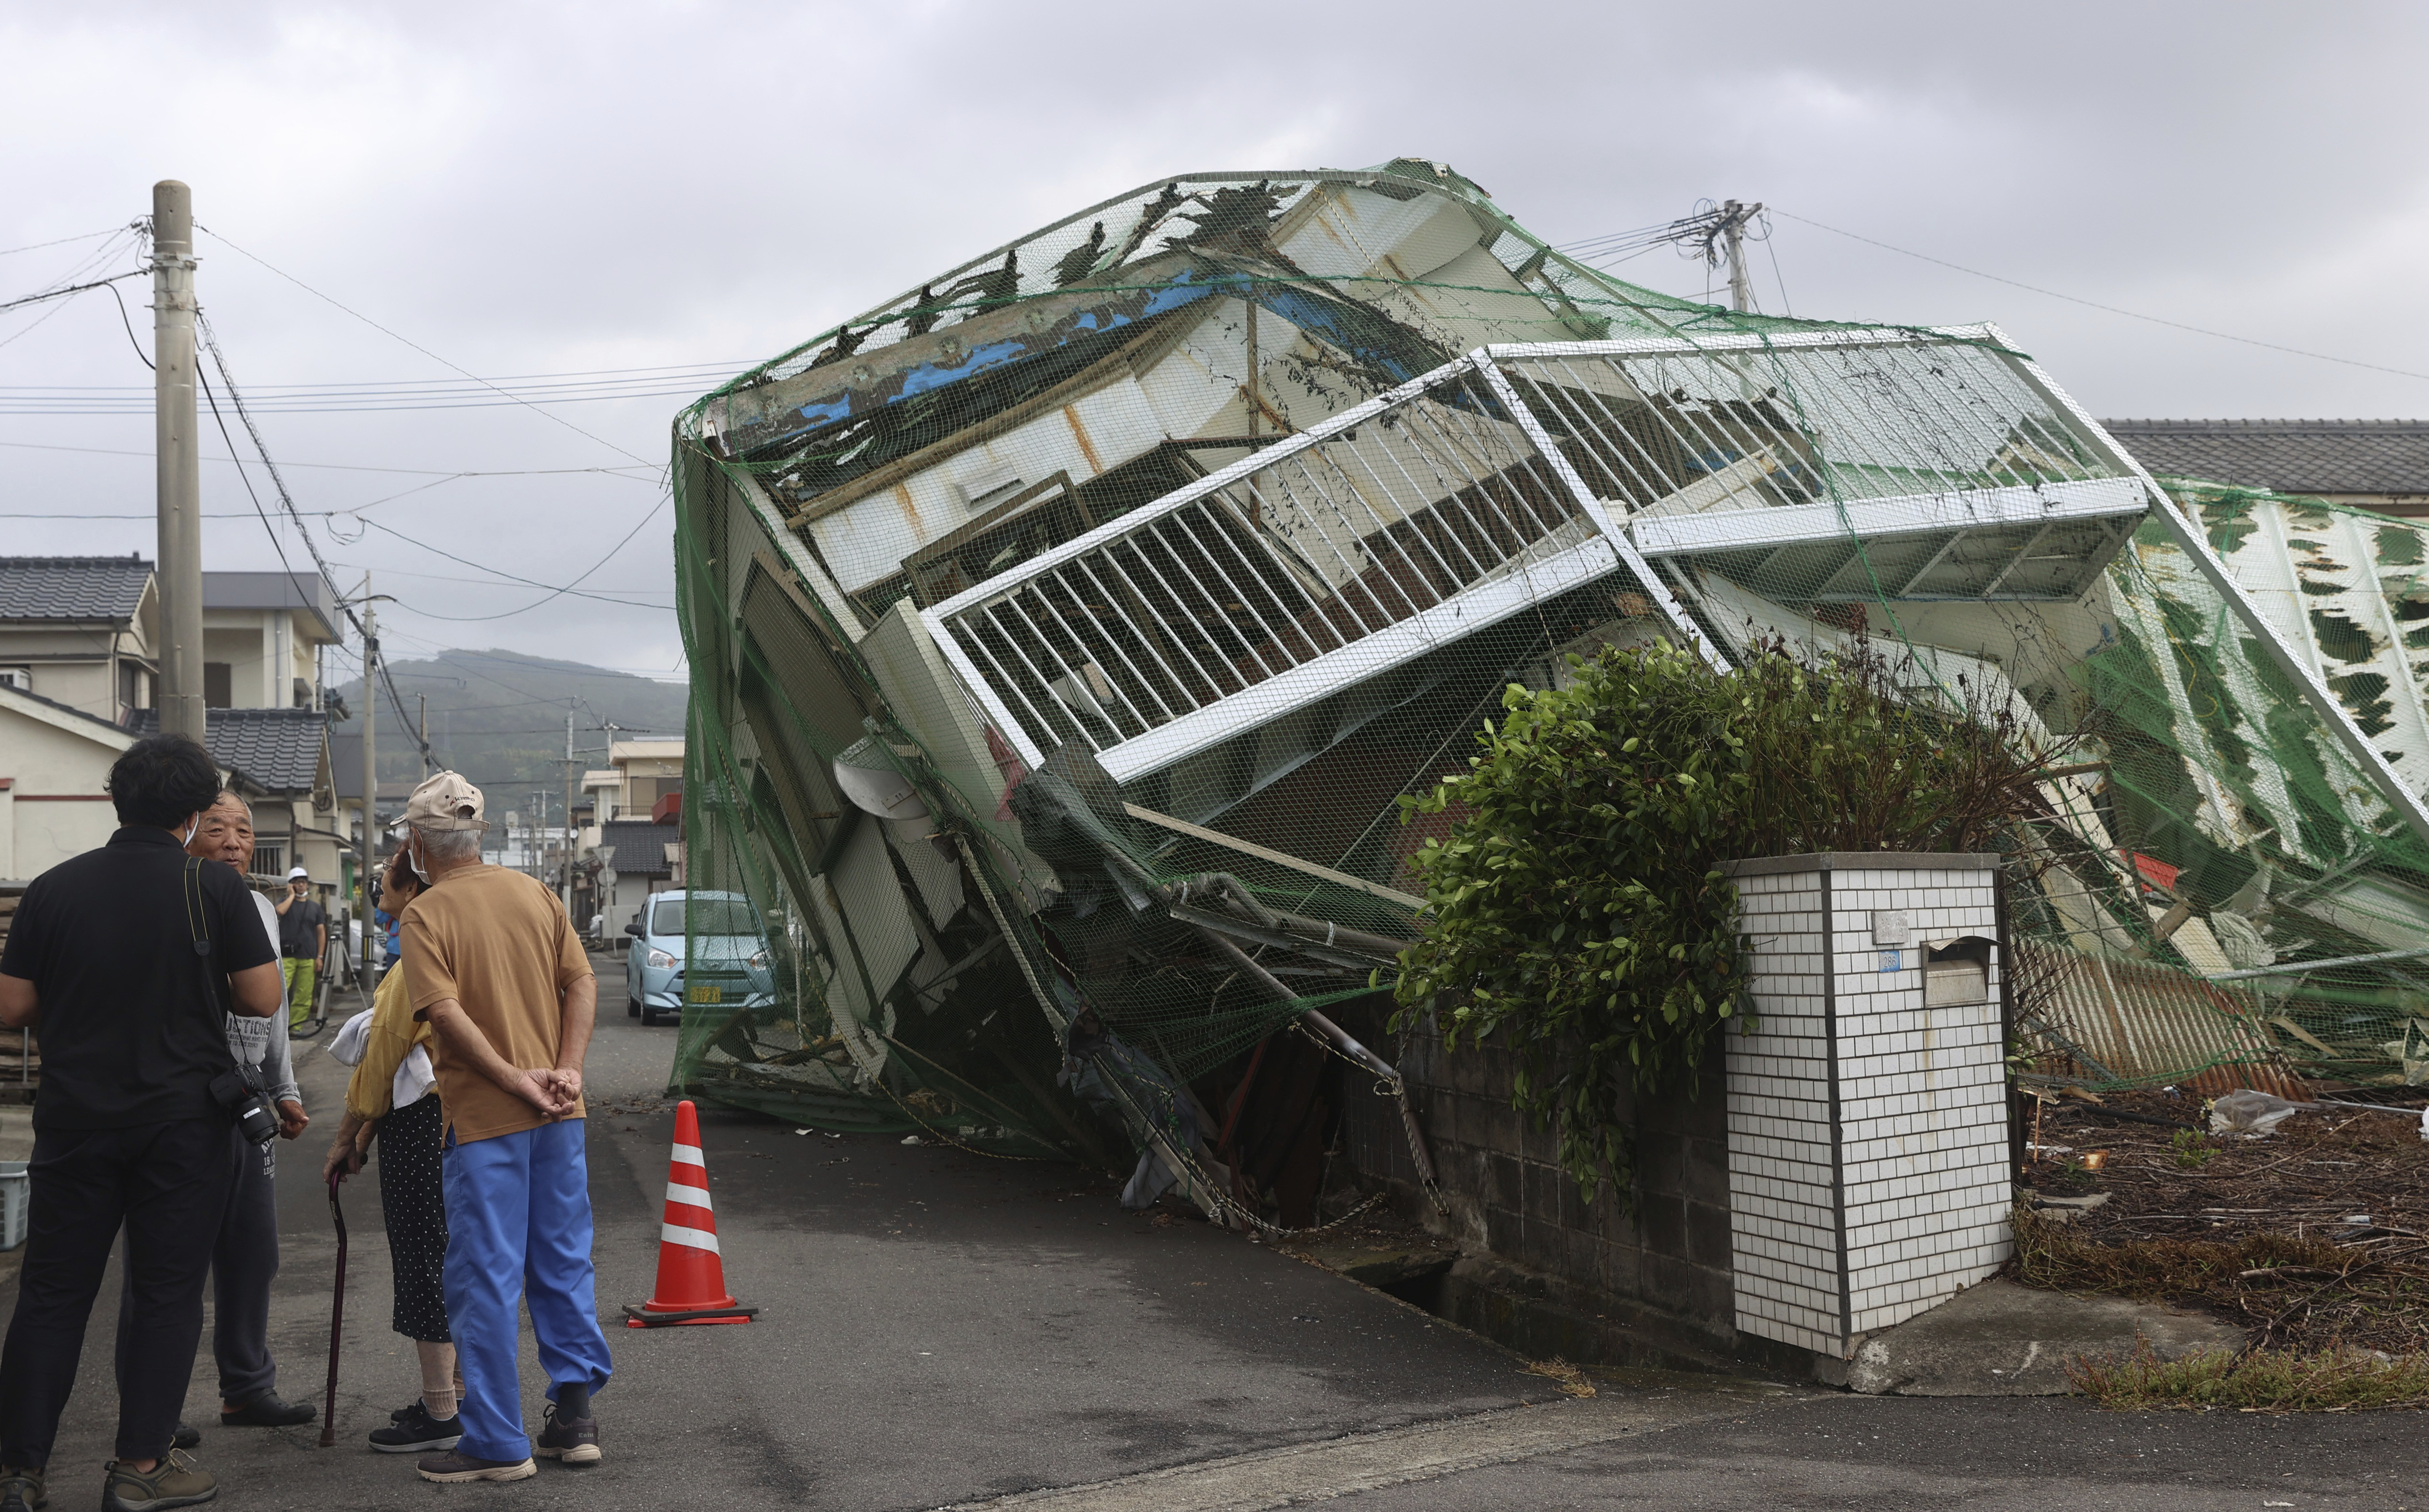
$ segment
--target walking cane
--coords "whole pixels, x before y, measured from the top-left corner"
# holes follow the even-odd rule
[[[329,1362],[322,1428],[319,1439],[319,1447],[332,1447],[335,1442],[335,1412],[338,1385],[348,1239],[347,1230],[339,1201],[339,1177],[333,1172],[328,1182],[330,1205],[338,1238],[329,1351]]]

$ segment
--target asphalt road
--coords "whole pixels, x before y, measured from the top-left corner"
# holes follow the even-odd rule
[[[369,1454],[362,1437],[419,1387],[409,1343],[388,1330],[388,1273],[374,1187],[367,1177],[346,1188],[352,1238],[337,1448],[316,1448],[318,1430],[221,1429],[207,1340],[187,1409],[228,1505],[299,1508],[425,1506],[438,1497],[609,1511],[715,1505],[912,1510],[1001,1500],[1043,1507],[1246,1507],[1335,1496],[1346,1512],[1584,1507],[2429,1507],[2429,1455],[2415,1416],[2114,1415],[2071,1401],[1930,1401],[1743,1389],[1654,1376],[1605,1382],[1595,1402],[1570,1402],[1499,1348],[1366,1289],[1195,1221],[1159,1223],[1120,1214],[1104,1175],[871,1138],[832,1138],[709,1107],[702,1125],[731,1289],[766,1310],[749,1326],[610,1332],[618,1377],[597,1401],[605,1461],[504,1487],[431,1487],[413,1475],[410,1457]],[[650,1294],[672,1112],[656,1105],[676,1032],[625,1019],[613,969],[587,1079],[602,1314]],[[282,1152],[281,1221],[286,1241],[272,1333],[285,1395],[320,1401],[326,1366],[334,1239],[317,1170],[345,1076],[314,1044],[298,1060],[316,1128]],[[53,1467],[52,1496],[73,1506],[96,1489],[114,1427],[108,1306],[91,1330]],[[537,1425],[542,1384],[525,1336],[525,1414]]]

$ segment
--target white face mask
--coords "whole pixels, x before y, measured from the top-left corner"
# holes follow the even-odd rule
[[[201,822],[201,816],[197,814],[180,840],[181,847],[189,845],[198,831]]]
[[[430,885],[431,879],[423,864],[421,848],[418,844],[408,844],[406,858],[409,866],[424,886]]]

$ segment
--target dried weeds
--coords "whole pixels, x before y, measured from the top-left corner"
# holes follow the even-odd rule
[[[1550,1379],[1564,1393],[1577,1398],[1591,1398],[1596,1395],[1596,1388],[1579,1368],[1557,1356],[1549,1359],[1528,1363],[1527,1371]]]
[[[2061,1224],[2043,1212],[2019,1209],[2015,1273],[2026,1285],[2206,1306],[2256,1331],[2255,1349],[2305,1355],[2355,1349],[2404,1357],[2429,1351],[2429,1153],[2410,1118],[2342,1108],[2300,1113],[2267,1139],[2231,1139],[2099,1118],[2103,1107],[2200,1122],[2201,1099],[2151,1093],[2109,1096],[2100,1108],[2061,1105],[2046,1111],[2041,1142],[2072,1148],[2036,1167],[2028,1184],[2050,1196],[2108,1195],[2107,1203]],[[2071,1164],[2091,1150],[2107,1150],[2107,1168],[2093,1174]]]

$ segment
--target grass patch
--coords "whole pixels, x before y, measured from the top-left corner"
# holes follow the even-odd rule
[[[2314,1350],[2211,1351],[2174,1360],[2160,1360],[2146,1340],[2139,1340],[2136,1354],[2119,1362],[2082,1358],[2067,1365],[2068,1379],[2079,1390],[2107,1407],[2123,1410],[2163,1408],[2192,1409],[2227,1408],[2256,1412],[2336,1411],[2429,1406],[2429,1354],[2416,1353],[2393,1356],[2349,1347]]]

